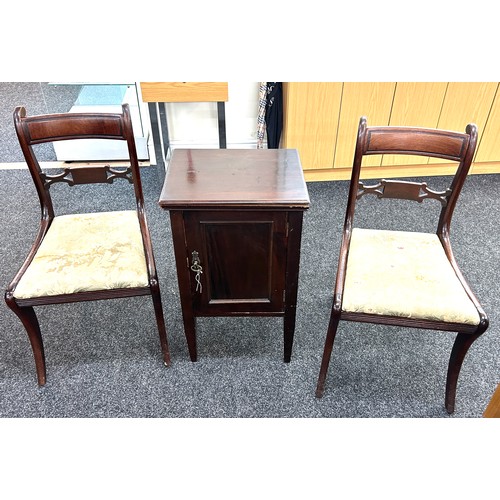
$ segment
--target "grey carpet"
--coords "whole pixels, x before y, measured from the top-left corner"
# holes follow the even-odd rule
[[[305,214],[296,331],[291,364],[282,363],[282,320],[278,318],[202,318],[198,320],[199,362],[190,362],[183,330],[168,215],[157,206],[161,181],[154,168],[142,168],[146,206],[160,279],[173,365],[167,369],[162,363],[152,304],[149,297],[42,307],[37,309],[45,342],[48,382],[42,389],[37,386],[33,358],[27,337],[17,317],[1,302],[0,311],[0,417],[442,417],[447,417],[444,407],[445,374],[454,334],[342,322],[335,344],[323,399],[317,400],[314,394],[329,316],[348,182],[308,183],[312,207]],[[459,379],[455,417],[480,417],[500,378],[500,332],[498,328],[500,175],[469,176],[455,214],[452,235],[457,261],[490,317],[490,328],[469,350]],[[23,262],[37,228],[39,209],[34,188],[26,170],[0,171],[1,282],[5,287]],[[55,205],[61,214],[73,211],[77,201],[87,210],[124,208],[128,185],[115,182],[116,194],[110,197],[108,187],[75,187],[68,198],[66,186],[54,186]],[[404,204],[368,200],[356,221],[364,226],[371,217],[376,226],[430,228],[416,219],[405,222],[401,214]],[[416,206],[426,215],[438,210],[436,202]],[[435,178],[431,187],[439,186],[450,179]]]
[[[56,85],[45,82],[0,82],[0,163],[19,162],[24,162],[24,157],[18,142],[13,124],[13,112],[16,106],[25,106],[28,115],[35,115],[49,113],[63,113],[69,111],[77,98],[81,89],[81,85]],[[56,161],[56,156],[52,143],[38,145],[38,157],[40,161]]]

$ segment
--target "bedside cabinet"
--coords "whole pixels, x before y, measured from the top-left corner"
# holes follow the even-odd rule
[[[191,360],[196,362],[197,356],[195,318],[203,316],[284,316],[284,362],[290,362],[294,335],[303,213],[309,206],[309,198],[297,151],[292,149],[259,149],[255,150],[227,149],[176,149],[172,153],[158,205],[170,212],[173,242],[185,333]]]

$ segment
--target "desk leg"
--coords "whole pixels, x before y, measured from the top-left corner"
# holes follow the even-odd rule
[[[289,212],[288,217],[288,232],[287,255],[286,274],[285,297],[284,332],[284,362],[290,362],[291,358],[296,319],[296,311],[300,258],[300,251],[302,230],[303,212],[298,210],[297,212]]]
[[[168,124],[166,110],[165,103],[161,102],[158,103],[160,118],[160,122],[162,134],[163,143],[164,151],[164,160],[168,159],[171,152],[170,149],[170,144],[168,128]]]
[[[151,125],[151,129],[153,138],[153,142],[155,153],[156,163],[157,167],[161,167],[165,168],[164,159],[160,136],[160,131],[157,112],[156,107],[156,103],[150,102],[148,105]]]
[[[177,273],[181,304],[183,317],[184,329],[191,361],[197,361],[196,330],[195,329],[196,323],[193,308],[191,289],[191,285],[185,243],[185,231],[183,213],[182,211],[170,211],[170,215],[173,243],[176,262]]]
[[[219,142],[219,149],[226,149],[227,145],[226,140],[226,133],[225,110],[225,102],[217,102],[218,120]]]

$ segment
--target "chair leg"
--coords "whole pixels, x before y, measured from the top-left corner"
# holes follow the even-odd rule
[[[328,368],[330,362],[331,354],[335,337],[337,332],[338,326],[340,319],[340,314],[332,312],[326,337],[323,356],[316,390],[316,397],[321,398],[323,394]]]
[[[160,341],[164,362],[167,367],[169,367],[171,363],[169,350],[165,323],[161,299],[160,291],[158,286],[151,286],[151,292],[154,308],[158,329]]]
[[[459,333],[456,338],[451,353],[448,367],[445,398],[445,406],[448,413],[453,414],[455,407],[456,390],[459,373],[465,356],[472,343],[482,334],[469,334]]]
[[[13,299],[7,299],[6,302],[9,307],[20,319],[27,332],[32,349],[34,357],[37,375],[38,386],[44,386],[46,382],[46,369],[44,349],[39,323],[35,313],[33,307],[19,307]]]

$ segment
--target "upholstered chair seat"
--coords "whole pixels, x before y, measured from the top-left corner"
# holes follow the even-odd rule
[[[353,228],[348,258],[342,310],[348,312],[353,312],[476,325],[481,321],[476,308],[468,296],[451,265],[440,241],[436,234],[412,232]]]
[[[148,276],[141,233],[137,213],[133,210],[56,216],[53,221],[33,260],[14,291],[14,298],[21,299],[121,288],[148,287]]]

